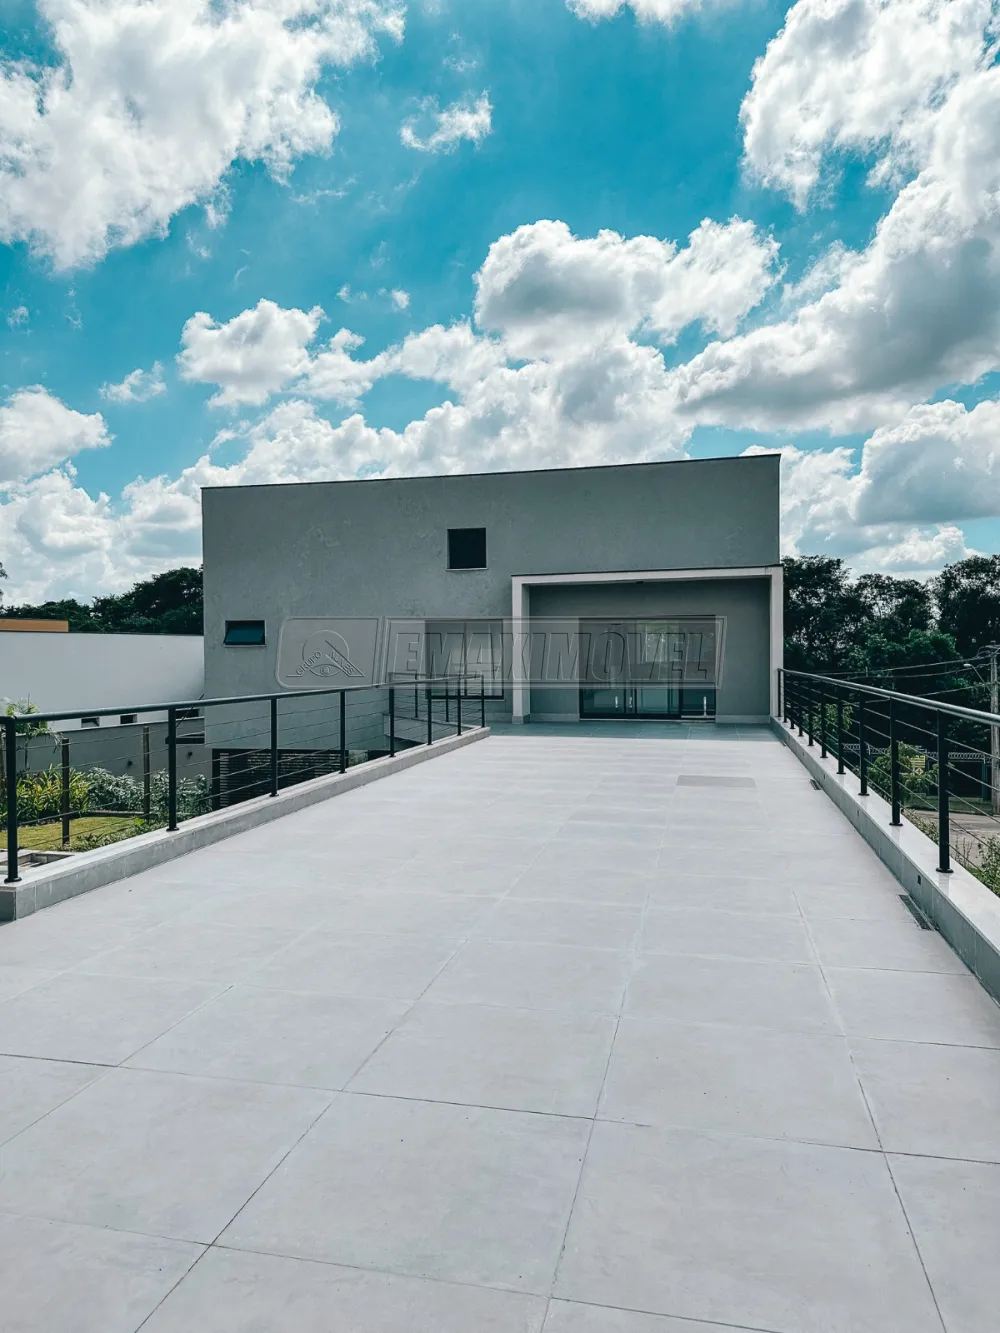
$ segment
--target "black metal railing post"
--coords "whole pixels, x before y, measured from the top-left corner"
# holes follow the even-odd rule
[[[426,688],[427,724],[427,745],[433,744],[433,730],[432,707],[433,698],[432,691],[432,687],[429,683]]]
[[[778,714],[784,723],[788,721],[786,689],[783,669],[778,667],[777,672],[778,706]]]
[[[7,810],[7,871],[4,883],[16,883],[20,881],[19,870],[17,785],[17,742],[16,723],[13,717],[4,718],[5,777]]]
[[[486,710],[485,705],[486,701],[485,690],[485,678],[484,674],[481,678],[481,726],[485,729],[486,721]]]
[[[937,764],[939,848],[939,860],[938,869],[940,873],[951,873],[950,856],[950,816],[948,782],[948,766],[949,744],[947,716],[942,712],[937,713]]]
[[[865,697],[863,693],[859,693],[858,714],[859,764],[860,796],[864,797],[868,795],[867,760],[867,735]]]
[[[810,681],[807,688],[806,719],[806,725],[808,740],[808,744],[810,747],[814,745],[814,693],[813,682]]]
[[[819,684],[819,730],[821,750],[821,759],[826,759],[827,755],[826,699],[824,684]]]
[[[838,775],[843,775],[845,771],[845,740],[844,717],[844,703],[843,690],[838,687],[836,704],[837,714],[837,737],[836,741],[838,765],[837,769]]]
[[[341,689],[339,697],[339,721],[340,741],[339,770],[341,774],[345,773],[347,768],[346,725],[346,692]]]
[[[270,797],[277,797],[279,788],[278,735],[278,700],[276,696],[270,700]]]
[[[167,747],[168,777],[168,831],[176,831],[178,827],[177,816],[177,709],[172,707],[168,709]]]
[[[461,703],[462,693],[462,683],[459,677],[456,688],[456,715],[457,735],[462,736],[462,707]]]
[[[795,693],[796,697],[797,729],[799,738],[804,735],[803,718],[803,690],[804,688],[803,679],[800,675],[796,681]]]
[[[395,691],[393,687],[389,687],[389,751],[390,757],[395,757]]]
[[[901,826],[901,808],[899,746],[897,728],[896,706],[894,700],[889,700],[890,786],[890,796],[892,812],[891,821],[892,826]]]
[[[64,736],[61,743],[61,839],[64,850],[69,848],[71,833],[71,780],[70,757],[70,740]]]
[[[143,725],[142,746],[143,780],[143,817],[146,822],[150,821],[152,801],[151,772],[150,727],[148,723]]]

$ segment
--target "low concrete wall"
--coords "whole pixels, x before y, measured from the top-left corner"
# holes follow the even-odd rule
[[[898,828],[891,824],[891,806],[873,791],[863,798],[857,793],[858,781],[855,774],[838,775],[836,757],[820,758],[820,745],[811,747],[777,719],[772,719],[773,728],[818,784],[830,796],[926,916],[994,998],[1000,1002],[1000,898],[953,860],[953,872],[944,875],[937,870],[938,846],[905,818]]]
[[[159,830],[46,866],[25,869],[23,883],[0,886],[0,922],[18,919],[54,904],[139,873],[258,826],[489,737],[489,729],[479,728],[401,753],[365,763],[340,774],[322,777],[294,786],[274,797],[259,797],[239,805],[188,820],[175,833]]]

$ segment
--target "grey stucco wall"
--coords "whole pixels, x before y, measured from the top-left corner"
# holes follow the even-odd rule
[[[670,618],[676,616],[722,616],[727,620],[722,679],[716,704],[718,718],[768,718],[769,710],[770,673],[769,669],[770,583],[766,578],[722,580],[680,580],[667,583],[538,587],[531,589],[530,609],[532,618],[563,618],[575,630],[580,618]],[[530,705],[531,714],[578,716],[579,695],[577,690],[531,688]]]
[[[275,655],[281,622],[294,616],[471,617],[510,616],[512,576],[551,573],[764,566],[779,560],[778,503],[779,458],[770,456],[614,467],[355,482],[206,489],[203,495],[205,586],[206,696],[275,691]],[[487,528],[488,569],[473,571],[447,570],[447,529],[480,526]],[[269,643],[263,648],[224,648],[222,641],[226,619],[264,619]],[[767,672],[767,645],[763,643],[761,670]],[[609,592],[621,606],[622,589]]]

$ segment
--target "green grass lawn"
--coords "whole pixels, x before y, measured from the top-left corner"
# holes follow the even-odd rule
[[[19,831],[19,844],[22,849],[46,851],[75,850],[85,849],[90,839],[96,835],[109,842],[132,835],[137,829],[138,816],[116,815],[107,816],[97,815],[93,816],[85,815],[72,818],[70,827],[71,837],[68,849],[63,846],[61,820],[23,827]]]

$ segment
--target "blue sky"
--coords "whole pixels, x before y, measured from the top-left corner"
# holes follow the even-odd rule
[[[856,567],[925,573],[974,549],[996,549],[1000,461],[993,463],[1000,339],[996,309],[997,182],[987,173],[971,203],[965,181],[984,146],[955,125],[1000,125],[989,3],[707,4],[670,0],[412,0],[405,10],[385,0],[148,0],[140,23],[135,0],[17,0],[4,6],[0,152],[0,551],[9,574],[8,596],[89,595],[198,556],[198,485],[725,454],[761,447],[785,451],[787,550],[845,555]],[[320,357],[341,328],[355,334],[332,369]],[[324,33],[322,57],[303,61],[302,30]],[[235,57],[222,34],[225,11],[243,25]],[[278,32],[291,74],[265,69]],[[899,87],[885,86],[886,52],[899,56]],[[103,10],[103,39],[84,50]],[[705,246],[687,239],[708,218]],[[271,349],[257,366],[247,344]]]

